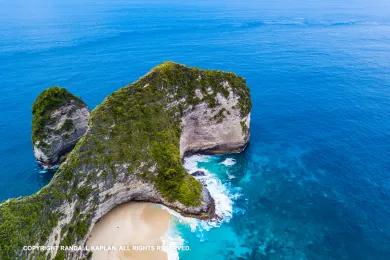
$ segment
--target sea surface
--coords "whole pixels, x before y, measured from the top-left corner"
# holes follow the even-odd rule
[[[41,171],[33,159],[31,140],[31,105],[37,95],[48,86],[60,85],[83,98],[92,109],[113,91],[136,79],[161,62],[171,60],[193,66],[233,71],[246,78],[251,90],[253,103],[250,146],[243,154],[211,157],[198,157],[192,167],[204,168],[213,177],[215,192],[219,192],[219,208],[224,215],[222,222],[213,227],[207,226],[192,228],[187,224],[177,221],[176,232],[192,250],[179,252],[180,259],[322,259],[390,259],[390,2],[386,0],[371,1],[351,0],[308,1],[300,0],[251,1],[247,0],[189,1],[124,1],[0,0],[0,200],[34,193],[51,180],[52,173]]]

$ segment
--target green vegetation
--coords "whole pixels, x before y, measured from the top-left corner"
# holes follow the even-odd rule
[[[197,206],[200,202],[201,185],[191,176],[186,173],[181,164],[179,153],[177,147],[165,141],[165,138],[161,138],[161,142],[154,141],[151,146],[151,155],[157,162],[159,174],[157,176],[156,181],[157,187],[165,197],[172,201],[177,200],[181,201],[183,204]]]
[[[217,114],[214,115],[213,120],[216,120],[217,123],[221,123],[223,120],[225,116],[224,117],[224,113],[229,113],[229,111],[228,111],[224,108],[223,108],[219,110]]]
[[[73,129],[74,128],[73,121],[70,119],[66,119],[61,128],[61,130],[65,131],[69,131]]]
[[[62,213],[57,209],[67,203],[74,203],[75,212],[70,223],[61,230],[61,245],[71,245],[83,238],[87,232],[94,211],[97,204],[93,203],[99,196],[100,190],[92,184],[104,184],[106,188],[112,187],[116,182],[126,180],[126,174],[132,175],[136,174],[140,178],[155,185],[165,199],[179,202],[188,206],[195,206],[201,204],[201,184],[190,175],[186,173],[181,162],[179,147],[181,117],[184,111],[201,102],[206,102],[211,107],[217,107],[217,94],[229,96],[229,87],[240,99],[238,105],[244,117],[249,113],[251,106],[248,90],[244,80],[234,74],[217,71],[208,71],[186,67],[169,61],[158,66],[136,82],[118,90],[106,98],[104,102],[92,111],[89,124],[89,131],[80,140],[56,173],[49,185],[33,196],[8,201],[0,205],[0,259],[11,259],[17,257],[23,245],[31,245],[45,242]],[[62,88],[55,87],[44,91],[35,102],[33,108],[33,140],[38,140],[44,134],[42,130],[49,119],[50,111],[73,99],[82,102]],[[66,258],[66,254],[62,250],[56,255],[57,260]],[[216,117],[217,120],[223,120],[223,113],[228,112],[220,110]],[[201,91],[203,98],[202,100],[195,95],[196,90]],[[66,121],[63,127],[72,127]],[[122,172],[126,164],[126,173]]]
[[[9,200],[1,204],[0,211],[0,259],[14,259],[18,252],[26,245],[33,245],[37,243],[43,244],[47,239],[53,228],[57,223],[59,214],[50,210],[51,203],[55,203],[55,200],[52,200],[48,194],[43,191],[39,194],[21,199],[15,199]]]
[[[233,73],[213,70],[201,70],[197,68],[189,68],[182,65],[171,62],[165,62],[158,66],[142,79],[145,81],[158,81],[162,86],[166,86],[171,91],[177,91],[176,97],[185,97],[188,105],[195,105],[205,101],[211,108],[215,107],[217,103],[216,96],[219,93],[226,97],[229,95],[229,89],[224,86],[224,82],[228,82],[231,88],[236,95],[240,97],[239,103],[239,107],[243,116],[247,115],[250,111],[251,107],[251,102],[248,88],[247,88],[245,80]],[[195,94],[195,89],[200,89],[203,96],[203,100],[200,100]]]
[[[84,185],[78,189],[77,194],[79,198],[79,199],[84,200],[86,200],[87,199],[89,194],[90,194],[92,190],[89,186],[85,185]]]
[[[53,111],[57,109],[63,105],[71,102],[72,101],[84,106],[84,103],[77,97],[68,92],[66,89],[58,87],[51,87],[40,94],[35,101],[32,107],[33,118],[32,125],[32,139],[34,143],[39,140],[42,140],[46,135],[44,127],[50,120],[50,116]],[[73,126],[69,122],[65,122],[64,127],[68,129]]]
[[[245,121],[241,121],[240,123],[242,128],[242,132],[245,133],[249,130],[247,126]]]

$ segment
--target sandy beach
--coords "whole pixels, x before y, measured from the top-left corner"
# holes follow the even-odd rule
[[[169,213],[158,205],[150,203],[127,203],[115,208],[102,218],[94,227],[90,237],[87,242],[87,247],[100,246],[114,246],[116,250],[94,250],[92,257],[93,260],[104,260],[108,259],[119,260],[129,259],[146,260],[165,260],[168,258],[166,253],[157,247],[162,245],[162,238],[168,231],[170,226],[171,218]],[[138,246],[136,251],[133,246]]]

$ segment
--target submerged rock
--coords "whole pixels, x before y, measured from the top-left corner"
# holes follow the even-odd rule
[[[53,87],[42,92],[37,98],[33,105],[33,121],[32,126],[33,128],[32,135],[34,155],[38,162],[45,168],[51,168],[63,161],[65,157],[73,148],[77,142],[85,133],[88,127],[89,113],[87,106],[78,98],[70,93],[65,88]]]
[[[183,155],[194,152],[237,152],[244,149],[249,139],[249,122],[251,103],[247,86],[244,79],[232,73],[192,68],[170,62],[166,62],[156,67],[137,81],[114,92],[92,111],[88,126],[88,130],[58,169],[51,182],[37,193],[28,197],[11,200],[0,204],[0,233],[3,241],[14,241],[11,245],[0,243],[0,258],[42,258],[77,259],[85,257],[88,251],[21,251],[20,245],[43,245],[56,248],[65,245],[84,246],[95,223],[104,215],[116,206],[129,201],[144,201],[162,204],[184,215],[205,219],[218,218],[215,214],[215,203],[207,188],[185,171],[182,162]],[[82,102],[63,90],[56,89],[64,94],[52,106],[34,105],[33,141],[47,158],[38,153],[39,160],[51,163],[59,160],[64,145],[58,145],[61,149],[45,150],[40,141],[47,143],[51,146],[59,140],[69,140],[65,135],[69,133],[76,133],[71,140],[76,140],[85,132],[88,112]],[[80,131],[61,130],[67,119],[71,119]],[[68,106],[81,111],[68,114]],[[42,94],[37,101],[49,100]],[[28,216],[24,212],[31,212],[35,213]]]
[[[205,176],[205,172],[203,171],[196,171],[191,174],[193,176]]]

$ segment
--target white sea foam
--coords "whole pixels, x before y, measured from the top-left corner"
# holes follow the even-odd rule
[[[186,217],[181,215],[175,211],[171,209],[164,206],[161,206],[165,208],[174,218],[174,219],[180,223],[184,224],[190,227],[193,232],[195,231],[198,225],[199,220],[194,218]]]
[[[179,259],[179,255],[178,248],[184,245],[184,240],[177,231],[176,229],[172,228],[170,228],[162,238],[161,236],[162,246],[162,251],[163,251],[167,254],[167,258],[170,260],[177,260]]]
[[[208,162],[211,158],[211,156],[203,155],[192,155],[192,156],[184,158],[184,167],[187,171],[188,173],[192,173],[198,170],[200,170],[200,168],[198,168],[198,162]],[[203,168],[202,170],[204,170]]]
[[[226,166],[226,167],[230,167],[236,164],[236,160],[233,158],[227,158],[222,162],[220,163]]]
[[[199,170],[204,172],[206,174],[203,176],[195,176],[195,178],[204,183],[209,191],[215,202],[215,212],[218,217],[218,220],[202,221],[197,225],[207,230],[213,227],[219,226],[223,222],[227,222],[231,219],[233,210],[233,206],[232,195],[219,179],[219,178],[212,173],[207,170],[208,169],[198,167],[198,162],[207,162],[212,158],[209,156],[199,155],[195,155],[190,157],[185,158],[184,162],[184,166],[189,173],[192,173]]]
[[[204,168],[197,167],[199,162],[206,162],[212,159],[212,156],[200,155],[194,155],[184,159],[184,167],[190,174],[198,171],[202,171],[206,174],[203,176],[194,176],[196,179],[205,184],[215,202],[215,212],[218,217],[217,219],[209,220],[206,221],[183,216],[176,212],[168,208],[164,207],[174,217],[175,221],[188,226],[192,232],[200,232],[201,236],[203,236],[203,232],[207,231],[213,228],[218,227],[224,222],[229,222],[233,213],[233,200],[239,196],[239,194],[231,192],[228,187],[224,185],[218,177],[213,173]],[[176,229],[172,228],[167,235],[166,240],[175,241],[184,244],[184,240],[180,236]],[[178,259],[178,251],[171,248],[167,251],[168,258],[169,260]],[[235,160],[231,158],[225,159],[227,165],[235,165]]]
[[[235,178],[237,177],[232,174],[227,173],[227,175],[230,180]]]

